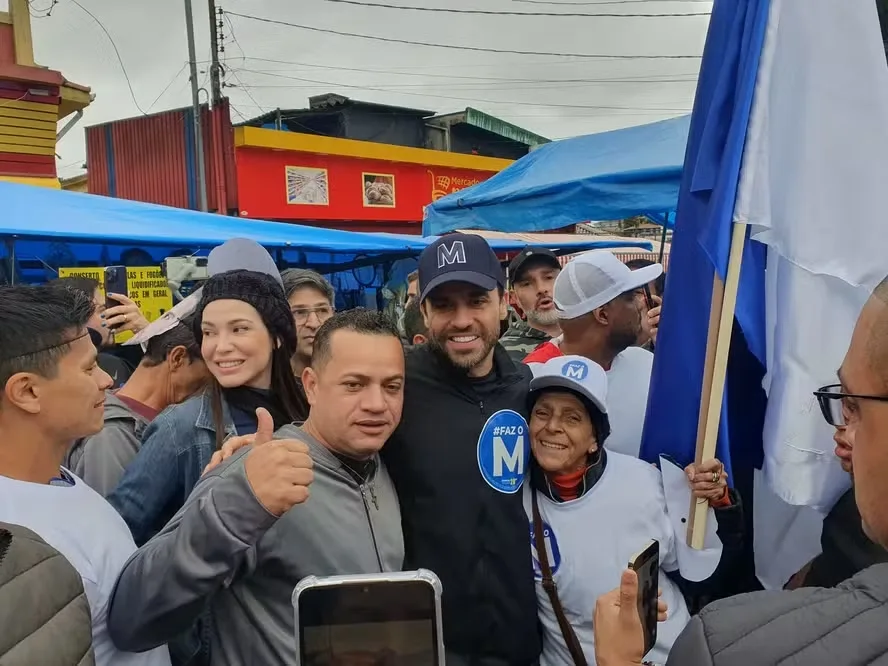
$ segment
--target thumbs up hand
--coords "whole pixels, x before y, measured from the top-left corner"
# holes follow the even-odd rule
[[[281,516],[295,505],[305,502],[309,496],[309,486],[313,480],[313,462],[310,456],[308,447],[305,443],[291,439],[254,442],[254,447],[245,457],[245,470],[246,476],[255,496],[268,512],[276,516]],[[261,439],[258,432],[256,439]]]
[[[251,445],[256,446],[272,441],[274,430],[273,418],[265,408],[258,408],[256,412],[257,420],[257,430],[255,434],[232,437],[224,442],[222,448],[214,453],[210,461],[201,474],[206,474],[231,456],[237,451],[245,446]]]

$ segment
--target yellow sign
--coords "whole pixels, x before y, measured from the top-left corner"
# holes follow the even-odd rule
[[[173,299],[166,280],[159,267],[127,267],[127,273],[128,295],[136,304],[147,319],[153,322],[173,307]],[[59,268],[59,278],[72,277],[82,277],[95,279],[99,284],[99,289],[104,299],[104,268]],[[114,337],[117,342],[123,342],[133,336],[131,332],[126,332]]]

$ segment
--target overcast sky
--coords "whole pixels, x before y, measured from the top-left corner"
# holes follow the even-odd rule
[[[224,24],[227,94],[232,100],[234,122],[277,108],[304,108],[310,95],[333,91],[357,99],[450,113],[471,106],[553,139],[640,124],[678,115],[690,111],[709,16],[583,16],[561,17],[439,13],[357,6],[324,0],[217,0],[222,10],[284,22],[386,38],[505,50],[569,54],[696,57],[612,59],[482,52],[411,45],[327,34],[230,15]],[[37,62],[61,71],[70,80],[91,87],[97,99],[58,147],[60,176],[77,174],[85,159],[83,127],[122,118],[178,107],[190,104],[183,0],[76,0],[103,24],[118,48],[138,105],[134,102],[111,41],[99,25],[72,0],[57,0],[48,18],[43,16],[54,0],[32,0],[33,28]],[[488,11],[608,14],[679,14],[710,11],[712,2],[687,0],[439,0],[365,0],[369,3]],[[209,23],[206,0],[193,0],[202,84],[207,82],[205,62],[209,55]]]

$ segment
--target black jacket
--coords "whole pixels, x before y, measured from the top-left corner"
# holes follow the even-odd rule
[[[810,570],[804,582],[806,587],[833,587],[875,564],[888,563],[888,551],[871,541],[863,531],[861,519],[852,488],[842,496],[824,520],[821,541],[822,553],[813,560]]]
[[[500,345],[496,345],[494,374],[479,382],[464,377],[423,345],[408,352],[403,417],[398,429],[382,452],[399,494],[405,539],[405,569],[428,568],[442,579],[444,640],[448,651],[471,657],[492,657],[517,666],[529,665],[538,658],[541,648],[529,537],[529,524],[524,511],[520,486],[510,494],[496,490],[481,475],[479,461],[479,439],[489,418],[501,410],[512,410],[526,419],[530,372],[526,366],[514,363]],[[529,453],[522,463],[528,469]]]

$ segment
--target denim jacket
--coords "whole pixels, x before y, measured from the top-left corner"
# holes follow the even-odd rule
[[[184,504],[216,449],[216,434],[212,410],[211,394],[207,390],[180,404],[172,406],[156,417],[144,432],[140,451],[127,469],[120,483],[107,499],[127,523],[138,546],[143,545],[165,525]],[[236,434],[229,408],[223,398],[222,405],[226,439]]]

